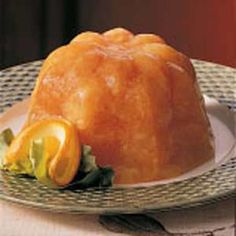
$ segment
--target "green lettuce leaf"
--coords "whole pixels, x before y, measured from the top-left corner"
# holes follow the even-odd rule
[[[96,163],[96,157],[92,155],[92,150],[91,146],[87,145],[83,145],[82,147],[82,151],[80,167],[79,170],[86,173],[97,169],[98,167]]]
[[[38,181],[48,186],[49,187],[54,188],[56,187],[51,180],[48,173],[48,165],[50,160],[50,156],[48,154],[45,150],[44,145],[44,140],[42,139],[39,139],[32,141],[30,148],[29,155],[29,159],[31,162],[33,171],[33,175],[37,178]]]
[[[11,143],[14,138],[14,135],[11,129],[8,128],[4,130],[0,133],[0,169],[4,169],[4,160],[7,150]]]
[[[92,153],[92,149],[91,147],[87,145],[83,145],[82,148],[82,153],[80,166],[78,171],[77,174],[74,179],[69,185],[64,188],[67,189],[82,189],[92,187],[107,187],[112,186],[114,177],[114,172],[112,168],[110,167],[99,167],[96,163],[96,158]]]

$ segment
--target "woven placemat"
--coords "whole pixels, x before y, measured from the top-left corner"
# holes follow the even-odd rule
[[[36,180],[27,178],[20,178],[5,172],[0,172],[0,198],[33,207],[60,212],[83,213],[114,213],[137,213],[158,210],[166,210],[176,208],[184,208],[198,205],[225,197],[231,196],[235,191],[236,163],[236,158],[234,157],[225,164],[200,176],[179,182],[168,184],[144,187],[120,188],[116,187],[105,189],[100,189],[92,188],[84,190],[66,190],[62,191],[50,189],[38,183]],[[228,67],[198,60],[193,60],[200,86],[203,93],[211,97],[216,98],[219,102],[228,106],[232,111],[236,110],[235,94],[236,88],[236,70]],[[39,70],[42,64],[42,60],[34,62],[20,65],[6,69],[0,72],[0,112],[2,112],[16,103],[24,99],[31,94]]]

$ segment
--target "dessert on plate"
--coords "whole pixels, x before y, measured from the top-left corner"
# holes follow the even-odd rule
[[[166,44],[162,38],[153,34],[133,34],[129,31],[121,28],[116,28],[101,34],[93,32],[87,32],[79,34],[68,44],[57,49],[50,54],[44,62],[38,77],[31,99],[27,120],[22,132],[40,122],[54,120],[65,120],[78,134],[78,145],[83,144],[91,146],[99,166],[111,166],[115,172],[115,183],[122,184],[130,184],[153,181],[174,177],[192,169],[214,157],[213,139],[210,126],[193,67],[188,57]],[[73,151],[78,161],[69,162],[74,165],[72,175],[75,175],[80,158],[78,154],[80,148]],[[63,167],[71,154],[63,159],[60,170],[61,174],[69,169]],[[8,155],[5,163],[11,163],[14,157]],[[13,141],[9,151],[12,149]],[[49,159],[48,164],[53,158]]]

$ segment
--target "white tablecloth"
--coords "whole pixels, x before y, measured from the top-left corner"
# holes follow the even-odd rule
[[[109,235],[129,235],[127,234],[114,233],[105,229],[98,221],[98,215],[78,215],[62,214],[43,211],[35,209],[31,209],[4,201],[0,201],[0,236],[61,236],[100,235],[104,236]],[[157,219],[160,223],[164,225],[167,230],[172,233],[187,233],[184,235],[225,236],[235,236],[235,203],[233,199],[229,199],[215,203],[190,209],[181,210],[152,214],[151,216]],[[146,233],[146,235],[155,235]]]

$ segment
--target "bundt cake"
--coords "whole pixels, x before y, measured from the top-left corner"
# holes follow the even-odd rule
[[[140,34],[134,35],[130,32],[121,28],[116,28],[101,34],[93,32],[82,33],[75,37],[68,45],[60,47],[51,53],[45,61],[38,76],[36,85],[33,92],[27,121],[25,127],[39,120],[55,117],[62,117],[75,124],[79,132],[81,143],[90,145],[99,164],[112,166],[115,171],[115,183],[130,184],[170,178],[181,174],[201,164],[214,156],[214,149],[212,143],[212,135],[203,100],[199,90],[193,66],[187,57],[166,44],[162,38],[153,34]]]

